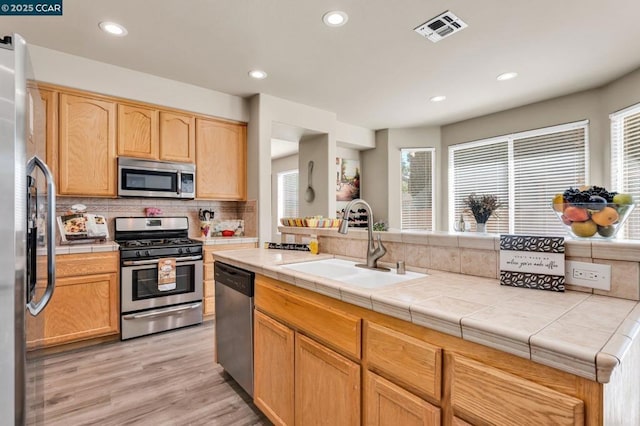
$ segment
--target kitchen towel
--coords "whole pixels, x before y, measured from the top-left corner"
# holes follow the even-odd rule
[[[168,291],[176,289],[176,262],[175,258],[159,258],[158,261],[158,291]]]

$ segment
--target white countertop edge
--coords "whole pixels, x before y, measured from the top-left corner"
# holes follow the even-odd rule
[[[437,316],[432,314],[433,322],[444,322],[438,331],[457,336],[456,330],[460,328],[461,334],[457,337],[494,348],[592,380],[597,380],[602,383],[607,383],[613,370],[619,363],[609,362],[623,357],[629,345],[626,339],[611,339],[607,344],[606,353],[603,346],[597,350],[573,346],[566,343],[536,336],[539,331],[529,333],[515,332],[509,329],[502,335],[492,330],[491,336],[485,336],[487,330],[475,329],[473,334],[464,324],[462,320],[472,314],[457,316],[445,315]],[[316,256],[310,254],[297,256],[287,259],[287,254],[283,253],[274,260],[266,258],[275,255],[274,251],[259,248],[227,252],[216,252],[213,256],[227,263],[259,273],[349,303],[368,308],[367,295],[372,300],[372,310],[381,313],[423,326],[429,327],[424,320],[413,321],[411,313],[413,304],[418,312],[421,308],[415,304],[403,302],[366,289],[354,289],[347,286],[341,286],[339,282],[305,274],[297,275],[290,270],[279,265],[284,264],[332,258],[332,255]],[[451,274],[446,272],[435,271],[432,275]],[[264,254],[264,258],[256,260],[256,255]],[[618,341],[625,344],[621,347],[616,346]],[[246,255],[246,261],[237,261]],[[640,338],[640,334],[636,334],[633,338]],[[639,303],[635,309],[640,309]],[[468,331],[465,337],[465,327]],[[469,275],[469,279],[476,278]]]

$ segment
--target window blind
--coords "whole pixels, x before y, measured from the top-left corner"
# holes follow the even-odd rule
[[[401,149],[401,160],[402,180],[401,197],[402,195],[401,208],[401,229],[406,230],[410,229],[415,230],[434,230],[433,222],[434,218],[433,211],[433,185],[434,163],[434,150],[430,148],[423,149]]]
[[[466,222],[472,222],[472,230],[475,225],[475,220],[472,214],[466,211],[464,201],[472,192],[477,195],[488,194],[496,195],[502,206],[492,215],[487,223],[487,232],[500,233],[508,233],[508,202],[509,188],[508,184],[509,164],[509,148],[507,140],[493,140],[486,143],[476,143],[464,144],[450,148],[449,165],[450,181],[450,189],[449,193],[450,201],[449,216],[450,228],[453,229],[453,224],[463,214]]]
[[[513,140],[514,187],[513,192],[513,233],[528,233],[536,235],[563,235],[566,231],[551,208],[551,201],[555,194],[564,192],[567,188],[585,185],[586,126],[579,128],[533,136]]]
[[[284,217],[299,217],[298,186],[298,170],[293,171],[290,171],[278,173],[278,221]]]
[[[632,194],[636,202],[640,200],[640,103],[624,110],[611,114],[611,152],[612,190]],[[619,236],[625,238],[640,238],[640,212],[637,208],[628,219]]]
[[[471,193],[496,195],[502,206],[488,221],[487,232],[541,235],[561,235],[567,233],[553,212],[551,206],[552,197],[568,188],[584,185],[588,170],[588,122],[584,121],[512,134],[502,137],[456,145],[449,148],[449,185],[450,189],[449,220],[451,230],[465,208],[464,199]],[[471,213],[465,213],[465,219],[475,223]]]

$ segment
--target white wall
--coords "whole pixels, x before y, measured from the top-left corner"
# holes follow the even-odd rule
[[[640,68],[603,87],[548,100],[452,124],[442,127],[442,153],[439,164],[440,172],[440,192],[445,195],[441,200],[438,211],[438,227],[443,230],[447,229],[448,202],[446,196],[448,189],[448,146],[455,144],[522,131],[588,119],[589,123],[590,174],[588,184],[610,187],[610,125],[609,114],[630,105],[640,102]]]
[[[249,102],[243,98],[177,81],[156,76],[37,46],[30,44],[30,52],[36,80],[89,91],[176,108],[223,118],[245,122],[249,120]]]
[[[401,223],[401,210],[401,156],[400,149],[405,148],[435,148],[436,161],[442,155],[441,148],[441,136],[439,127],[417,127],[413,128],[397,128],[381,130],[376,133],[376,149],[362,152],[363,163],[362,170],[363,197],[372,207],[375,221],[386,220],[390,228],[400,229]],[[442,196],[439,191],[437,181],[433,183],[436,196],[436,206],[440,203]]]
[[[335,113],[285,100],[264,94],[259,94],[250,99],[250,117],[248,129],[248,196],[256,199],[259,211],[258,224],[258,235],[261,242],[269,240],[272,236],[273,221],[272,220],[271,167],[270,148],[272,132],[272,123],[281,123],[307,130],[320,135],[309,140],[325,145],[319,154],[319,163],[314,169],[314,186],[322,190],[321,194],[316,194],[324,205],[317,204],[312,210],[304,210],[301,205],[301,215],[305,211],[326,216],[335,216],[335,193],[328,190],[335,187],[334,175],[336,151],[336,143],[338,131],[341,139],[347,139],[349,143],[355,146],[368,146],[373,131],[338,122]],[[302,178],[306,171],[307,158],[299,157],[299,163],[304,162],[304,171],[302,167],[300,185],[306,187],[306,177]]]

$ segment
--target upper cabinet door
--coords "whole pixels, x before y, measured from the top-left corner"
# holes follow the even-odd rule
[[[116,106],[114,102],[82,96],[61,93],[59,101],[59,134],[58,153],[59,167],[58,171],[59,179],[59,194],[64,195],[95,196],[116,196]]]
[[[196,128],[197,149],[196,156],[196,173],[197,179],[196,186],[197,198],[201,198],[225,200],[246,200],[246,125],[206,119],[196,119]]]
[[[165,111],[160,111],[160,139],[159,158],[162,160],[195,163],[195,118],[191,115]]]
[[[158,123],[158,111],[153,109],[140,106],[136,106],[124,104],[118,104],[118,156],[124,156],[151,159],[158,159],[159,152]]]

